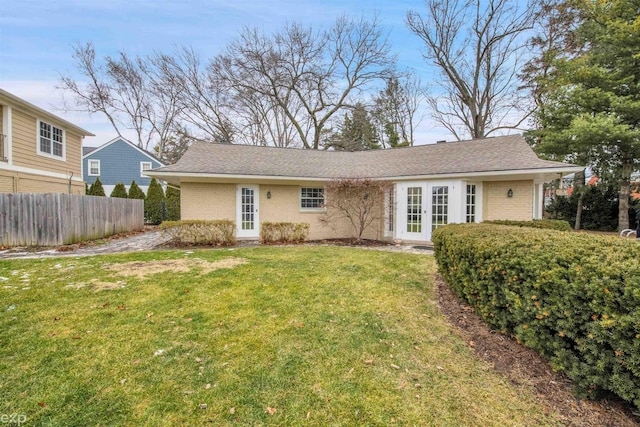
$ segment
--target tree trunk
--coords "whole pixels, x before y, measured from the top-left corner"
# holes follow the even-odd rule
[[[622,162],[622,172],[619,196],[619,212],[618,231],[629,228],[629,208],[630,186],[630,180],[633,168],[632,161],[626,158]]]
[[[576,173],[574,177],[574,182],[573,184],[574,190],[578,196],[576,215],[574,230],[581,230],[581,219],[583,208],[583,203],[585,195],[585,170]]]

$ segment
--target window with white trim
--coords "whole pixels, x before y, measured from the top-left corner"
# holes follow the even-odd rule
[[[144,171],[151,170],[152,168],[152,162],[148,162],[144,161],[142,162],[140,162],[140,172],[142,177],[146,177],[143,173]]]
[[[62,160],[64,157],[65,134],[64,130],[42,121],[39,121],[39,130],[38,153],[61,158]]]
[[[466,199],[466,222],[471,223],[475,222],[476,218],[476,184],[467,184]]]
[[[395,212],[395,192],[393,188],[388,191],[387,198],[387,218],[386,231],[390,233],[394,232]]]
[[[89,159],[88,162],[88,175],[91,176],[100,176],[100,160],[94,159]]]
[[[448,224],[448,194],[449,186],[434,186],[432,189],[432,231],[444,225]]]
[[[320,188],[302,187],[300,190],[300,208],[304,210],[316,210],[324,208],[324,188]]]

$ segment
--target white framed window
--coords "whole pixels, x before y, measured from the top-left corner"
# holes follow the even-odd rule
[[[152,162],[142,161],[144,162],[140,162],[140,169],[141,177],[147,177],[142,173],[145,171],[152,169]]]
[[[449,186],[434,186],[432,189],[432,231],[444,225],[448,224],[448,204]]]
[[[301,187],[300,192],[300,210],[319,210],[324,209],[324,188],[305,187]]]
[[[386,222],[385,231],[387,235],[393,235],[395,219],[395,192],[394,188],[390,188],[386,196]]]
[[[476,190],[476,184],[467,184],[466,189],[466,222],[471,223],[476,222],[476,199],[477,195]]]
[[[37,154],[42,155],[60,160],[65,160],[65,131],[41,120],[38,120],[38,131]]]
[[[100,176],[100,160],[96,159],[89,159],[88,162],[88,175],[91,176]]]

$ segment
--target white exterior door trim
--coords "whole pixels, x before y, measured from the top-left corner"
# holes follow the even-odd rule
[[[259,185],[237,185],[236,198],[236,236],[239,238],[259,238],[260,223],[259,220]]]
[[[463,195],[462,188],[466,193],[466,182],[463,187],[463,182],[458,180],[435,180],[433,181],[402,182],[396,184],[397,205],[396,215],[395,234],[395,238],[410,241],[430,241],[432,232],[434,208],[433,203],[433,189],[437,187],[447,187],[446,196],[447,203],[445,211],[446,215],[447,223],[458,223],[464,221],[464,213],[462,199]],[[422,198],[419,216],[421,220],[421,226],[418,227],[419,231],[409,231],[408,219],[410,214],[408,211],[409,204],[408,194],[409,188],[421,188]],[[416,215],[418,210],[414,209],[416,211],[410,215]]]

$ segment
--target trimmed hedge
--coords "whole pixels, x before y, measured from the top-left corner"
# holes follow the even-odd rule
[[[571,231],[572,229],[570,225],[567,221],[563,220],[542,219],[540,220],[524,221],[502,220],[486,221],[485,223],[493,224],[535,228],[544,229],[549,229],[561,231]]]
[[[236,243],[235,231],[236,227],[234,222],[229,220],[213,220],[209,221],[203,220],[187,220],[183,221],[165,221],[161,223],[160,229],[171,237],[171,242],[179,244],[195,244],[214,245],[218,246],[223,245],[232,245]]]
[[[308,223],[273,222],[272,222],[261,222],[260,242],[265,244],[274,243],[299,243],[305,241],[308,237],[310,226]]]
[[[438,228],[433,235],[435,255],[441,274],[452,289],[476,310],[491,326],[516,337],[520,342],[544,355],[555,369],[562,371],[576,383],[578,391],[593,398],[603,391],[609,391],[640,407],[640,243],[620,238],[487,224],[459,224]]]

